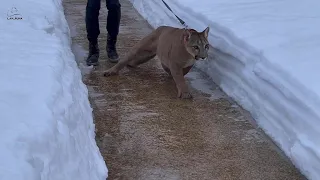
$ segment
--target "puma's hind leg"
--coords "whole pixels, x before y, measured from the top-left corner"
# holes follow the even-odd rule
[[[134,68],[141,64],[148,62],[150,60],[156,56],[156,52],[143,52],[127,64],[127,66],[132,67],[130,68]]]
[[[154,57],[156,56],[157,45],[158,41],[158,37],[159,35],[155,31],[149,35],[145,37],[132,48],[127,55],[111,68],[104,72],[104,76],[109,76],[118,74],[118,72],[126,66],[135,67],[150,60]]]
[[[153,36],[153,34],[150,34],[152,35],[146,37],[140,41],[138,48],[136,50],[135,57],[134,57],[128,62],[127,66],[133,67],[137,67],[139,65],[147,62],[156,56],[157,47],[158,41],[158,33],[157,35],[155,31]]]

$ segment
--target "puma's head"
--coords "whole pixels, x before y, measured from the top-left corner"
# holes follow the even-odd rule
[[[206,59],[208,56],[209,44],[208,39],[209,27],[207,27],[204,31],[200,32],[197,32],[197,31],[193,29],[189,29],[185,30],[184,35],[184,41],[186,48],[187,51],[197,60],[202,59]]]

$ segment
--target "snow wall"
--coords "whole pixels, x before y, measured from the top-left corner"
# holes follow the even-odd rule
[[[92,109],[89,104],[87,87],[83,84],[81,74],[71,50],[71,42],[69,28],[65,18],[61,0],[12,0],[1,2],[0,13],[0,109],[0,180],[7,180],[90,180],[106,180],[108,170],[95,141],[95,126],[93,122]]]

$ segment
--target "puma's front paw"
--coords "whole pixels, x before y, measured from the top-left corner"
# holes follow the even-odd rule
[[[194,97],[190,94],[192,93],[187,92],[183,92],[181,95],[181,98],[184,99],[191,99]]]
[[[112,69],[110,69],[106,71],[103,73],[103,76],[107,77],[110,76],[117,75],[118,73],[119,72]]]
[[[190,92],[179,92],[178,95],[179,98],[184,99],[189,99],[193,98]]]

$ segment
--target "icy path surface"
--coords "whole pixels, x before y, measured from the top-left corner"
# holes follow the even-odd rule
[[[251,113],[257,122],[265,131],[281,148],[292,161],[308,178],[316,180],[320,179],[320,143],[319,139],[320,133],[320,85],[318,81],[320,64],[319,58],[320,46],[320,10],[320,1],[314,0],[299,1],[295,0],[272,1],[250,0],[202,0],[195,2],[191,0],[165,0],[171,9],[192,28],[202,31],[206,26],[210,26],[210,41],[212,46],[218,49],[211,52],[213,56],[208,62],[196,64],[198,68],[205,72],[229,95]],[[181,26],[177,20],[161,1],[153,0],[131,0],[134,6],[154,28],[163,25]]]
[[[1,2],[0,11],[0,80],[1,84],[0,93],[0,180],[38,180],[42,179],[53,180],[105,180],[107,176],[107,169],[95,141],[95,127],[93,123],[92,112],[88,99],[88,90],[82,81],[81,74],[71,52],[69,30],[63,11],[61,0],[13,0]]]

